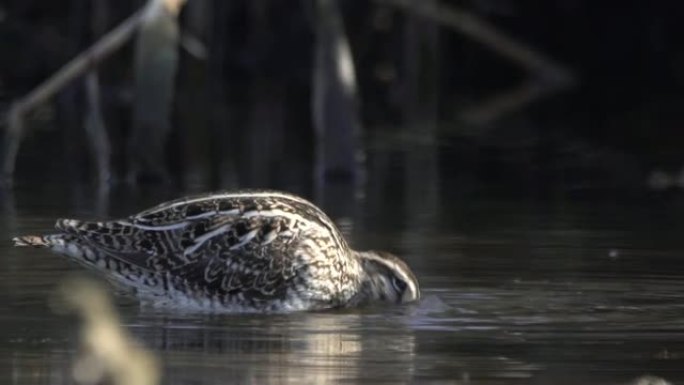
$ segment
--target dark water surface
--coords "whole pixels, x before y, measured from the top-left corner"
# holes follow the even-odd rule
[[[356,246],[389,249],[403,256],[413,266],[424,290],[421,303],[405,307],[278,315],[229,315],[191,314],[144,308],[129,299],[117,299],[125,327],[164,362],[164,384],[287,384],[366,383],[537,384],[627,384],[648,373],[678,384],[684,382],[684,245],[683,208],[665,204],[640,204],[497,201],[478,198],[453,198],[429,209],[409,211],[390,198],[380,208],[369,199],[356,202],[348,217],[337,218]],[[178,194],[169,192],[132,195],[111,195],[108,202],[99,203],[86,187],[76,192],[57,186],[18,186],[12,195],[2,195],[0,274],[0,382],[10,384],[71,384],[69,369],[78,345],[78,325],[73,318],[52,313],[48,298],[60,280],[81,268],[43,250],[12,249],[9,238],[17,234],[48,231],[57,216],[89,217],[126,215]],[[343,211],[327,200],[327,211]]]

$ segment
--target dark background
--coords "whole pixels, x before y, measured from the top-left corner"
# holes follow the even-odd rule
[[[567,68],[575,80],[573,84],[482,124],[465,120],[459,111],[526,80],[531,74],[458,31],[434,24],[437,63],[430,74],[435,96],[429,103],[436,118],[435,145],[425,150],[436,155],[442,190],[466,183],[516,193],[561,191],[588,196],[637,196],[653,194],[652,175],[662,169],[670,182],[656,186],[655,190],[677,192],[676,178],[682,167],[681,91],[684,80],[684,54],[676,42],[681,34],[682,5],[677,2],[603,2],[572,0],[521,2],[505,0],[441,2],[467,11]],[[177,184],[200,183],[210,188],[233,187],[280,187],[309,192],[313,146],[310,105],[315,15],[310,1],[260,1],[257,13],[253,1],[190,1],[181,15],[181,28],[205,44],[210,55],[203,61],[182,52],[178,71],[172,132],[167,147],[168,165]],[[421,77],[407,69],[406,26],[412,12],[376,2],[340,1],[357,72],[363,141],[368,165],[379,152],[394,160],[420,141],[421,131],[405,130],[407,104],[416,102],[406,95],[408,79]],[[83,0],[60,2],[5,0],[0,4],[0,109],[5,111],[11,101],[24,95],[97,38],[91,24],[94,2]],[[90,181],[90,162],[80,123],[83,101],[80,81],[76,81],[53,101],[32,114],[18,160],[16,179],[61,179],[66,175],[76,181]],[[102,104],[113,147],[115,175],[124,175],[127,167],[124,145],[130,123],[132,70],[131,43],[101,65]],[[278,109],[271,122],[274,128],[257,134],[274,136],[279,144],[278,155],[259,170],[249,166],[254,153],[249,122],[264,110],[250,107],[267,96],[271,99],[264,109]],[[142,5],[141,1],[105,1],[107,29],[111,29]],[[217,167],[227,160],[229,167]]]
[[[49,303],[60,280],[85,269],[42,250],[11,247],[12,236],[50,232],[56,218],[118,218],[187,194],[227,188],[277,188],[304,195],[324,209],[355,248],[389,250],[405,260],[420,280],[422,301],[415,305],[280,315],[230,315],[147,309],[124,295],[116,296],[124,327],[164,363],[164,383],[357,383],[590,384],[682,383],[684,363],[683,201],[681,109],[684,57],[679,45],[683,2],[558,0],[532,1],[501,0],[439,1],[442,6],[461,10],[564,69],[567,82],[529,102],[475,119],[468,112],[533,80],[547,88],[559,79],[538,68],[527,68],[458,30],[406,9],[378,1],[339,0],[357,74],[362,167],[360,171],[317,174],[317,136],[312,114],[317,36],[321,21],[315,6],[325,0],[190,0],[180,15],[181,30],[207,48],[205,59],[180,48],[168,134],[151,126],[147,146],[164,148],[169,178],[127,180],[134,158],[126,147],[135,133],[136,77],[133,40],[97,67],[101,90],[100,103],[112,149],[112,179],[100,189],[83,118],[89,107],[82,77],[27,115],[12,185],[0,185],[0,379],[0,383],[27,384],[71,383],[81,333],[76,322],[55,314]],[[139,0],[0,0],[0,118],[4,121],[11,106],[146,3]],[[327,121],[341,136],[355,110],[340,105]],[[413,0],[413,4],[436,3],[431,0]]]

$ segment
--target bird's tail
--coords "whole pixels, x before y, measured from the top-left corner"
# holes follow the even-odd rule
[[[55,235],[26,235],[13,238],[14,246],[21,247],[49,248],[54,242],[53,237],[54,239]]]
[[[125,287],[133,287],[145,290],[153,294],[165,290],[165,279],[163,274],[156,272],[127,260],[130,255],[119,254],[115,251],[102,249],[95,244],[84,240],[76,234],[86,226],[99,225],[99,223],[91,223],[73,220],[64,219],[57,221],[56,228],[64,233],[41,235],[26,235],[13,238],[14,246],[44,248],[65,256],[69,259],[88,268],[102,273],[106,278],[115,283],[121,284]]]
[[[15,247],[24,247],[47,248],[55,250],[53,251],[69,254],[76,254],[71,256],[78,258],[83,251],[84,245],[80,240],[77,233],[78,229],[88,223],[82,221],[67,219],[58,219],[55,226],[62,233],[42,235],[25,235],[12,238]]]
[[[89,259],[86,257],[94,257],[93,252],[91,249],[83,245],[75,236],[68,234],[49,234],[45,235],[26,235],[13,238],[14,246],[19,247],[24,247],[47,248],[58,253],[66,255],[76,259]]]

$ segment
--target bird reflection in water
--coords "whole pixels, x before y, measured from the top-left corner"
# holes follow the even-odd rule
[[[384,379],[400,383],[413,377],[415,354],[415,342],[413,333],[409,330],[398,335],[397,329],[402,327],[399,323],[391,325],[385,330],[369,330],[362,326],[367,322],[366,317],[380,317],[377,313],[373,315],[358,313],[325,312],[282,315],[226,316],[207,316],[203,318],[169,319],[163,328],[155,327],[142,331],[141,335],[148,345],[158,347],[168,370],[164,383],[181,384],[190,381],[206,384],[224,384],[229,378],[231,383],[280,384],[328,384],[343,381],[370,381]]]

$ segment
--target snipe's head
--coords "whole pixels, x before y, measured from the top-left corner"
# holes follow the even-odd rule
[[[415,276],[406,263],[399,258],[389,253],[381,251],[357,252],[365,273],[364,288],[365,293],[370,299],[396,303],[406,303],[415,301],[420,298],[420,292],[418,282]]]

